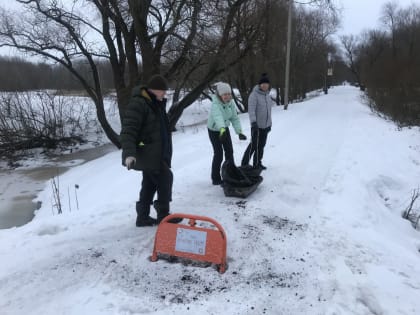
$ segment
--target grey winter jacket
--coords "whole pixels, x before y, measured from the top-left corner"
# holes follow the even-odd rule
[[[249,97],[248,102],[248,112],[251,124],[256,121],[258,128],[263,129],[271,127],[272,123],[271,114],[271,109],[274,103],[269,95],[269,91],[265,92],[260,89],[258,84],[253,89]]]

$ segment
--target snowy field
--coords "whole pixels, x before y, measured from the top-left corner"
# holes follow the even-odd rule
[[[264,181],[255,192],[245,200],[225,197],[220,187],[211,185],[210,174],[212,151],[205,124],[182,128],[174,136],[174,186],[172,211],[208,216],[218,221],[226,231],[228,243],[228,270],[220,275],[213,266],[165,261],[150,262],[156,227],[136,228],[134,208],[142,176],[121,166],[120,152],[114,152],[72,169],[59,178],[62,195],[63,214],[57,216],[50,183],[39,196],[42,206],[33,221],[21,227],[0,231],[0,310],[1,315],[30,314],[48,315],[67,314],[292,314],[420,314],[420,234],[400,215],[409,203],[412,190],[420,186],[420,134],[418,128],[398,130],[396,126],[373,115],[365,105],[361,104],[359,91],[351,87],[335,87],[329,93],[298,104],[291,104],[286,112],[280,107],[273,108],[273,127],[268,139],[263,162],[269,168],[263,172]],[[240,161],[247,144],[234,136],[233,141],[236,163]],[[250,134],[247,114],[240,116],[245,133]]]

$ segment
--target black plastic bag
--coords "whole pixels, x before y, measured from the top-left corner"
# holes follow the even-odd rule
[[[222,166],[222,170],[223,188],[225,196],[232,197],[236,197],[245,198],[257,189],[258,185],[262,182],[263,178],[258,174],[262,173],[260,169],[254,169],[250,167],[237,167],[232,163],[226,160]]]

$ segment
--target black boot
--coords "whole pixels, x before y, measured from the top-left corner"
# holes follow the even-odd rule
[[[213,185],[222,185],[223,184],[223,180],[221,179],[213,179],[212,182]]]
[[[159,224],[164,218],[170,214],[169,209],[169,204],[163,204],[161,203],[157,200],[156,199],[153,203],[153,205],[157,212],[157,224]],[[182,221],[184,219],[180,218],[173,218],[166,222],[173,223],[178,223]]]
[[[149,216],[150,212],[150,205],[145,205],[137,201],[136,206],[136,210],[137,214],[136,225],[137,227],[152,226],[156,225],[158,224],[157,220]]]

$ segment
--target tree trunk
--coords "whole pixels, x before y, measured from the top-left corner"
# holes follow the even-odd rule
[[[121,148],[121,144],[120,141],[119,136],[113,129],[110,125],[106,117],[106,115],[104,109],[104,105],[102,99],[95,102],[95,103],[97,111],[97,116],[101,126],[109,140],[119,149]]]

